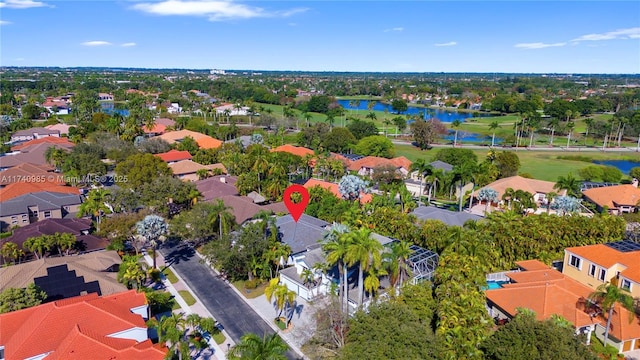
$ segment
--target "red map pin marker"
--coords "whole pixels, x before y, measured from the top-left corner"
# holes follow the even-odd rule
[[[297,223],[307,206],[309,202],[310,197],[307,189],[303,185],[295,184],[290,186],[284,191],[283,200],[293,219]],[[291,199],[291,195],[294,193],[299,193],[303,199],[298,203],[294,203]]]

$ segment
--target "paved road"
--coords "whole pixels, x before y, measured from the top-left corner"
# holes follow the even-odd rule
[[[180,245],[175,245],[171,247],[167,246],[160,250],[165,259],[166,265],[172,265],[173,269],[181,276],[193,292],[198,296],[209,311],[224,328],[236,343],[240,342],[241,336],[249,332],[261,335],[265,333],[271,334],[274,332],[254,310],[242,299],[223,281],[205,264],[200,263],[200,259],[191,247]],[[297,358],[290,349],[287,353],[287,357],[292,360]]]

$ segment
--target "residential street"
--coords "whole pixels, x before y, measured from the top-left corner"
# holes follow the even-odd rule
[[[261,335],[265,333],[274,333],[270,326],[234,291],[223,280],[218,278],[216,274],[204,264],[200,263],[200,259],[191,247],[179,245],[167,246],[160,250],[165,259],[166,264],[171,266],[184,280],[190,288],[201,300],[209,311],[222,326],[235,342],[239,344],[241,336],[249,332]],[[286,353],[289,359],[297,359],[295,353],[290,350]]]

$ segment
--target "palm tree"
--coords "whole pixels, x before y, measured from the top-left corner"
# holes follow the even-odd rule
[[[242,336],[240,343],[231,348],[226,357],[230,360],[285,360],[288,358],[284,355],[288,349],[288,347],[284,341],[275,333],[269,335],[265,334],[261,339],[258,335],[252,333],[248,333]]]
[[[473,176],[476,171],[476,165],[468,162],[454,168],[453,175],[453,181],[459,183],[459,211],[462,211],[464,195],[463,191],[464,185],[470,182],[473,178]]]
[[[367,271],[367,275],[364,281],[364,291],[365,291],[375,298],[377,290],[380,288],[380,277],[388,274],[387,270],[382,267],[372,267]]]
[[[101,219],[103,214],[110,211],[106,204],[107,199],[110,194],[108,190],[101,188],[90,190],[88,195],[80,206],[77,216],[80,217],[87,215],[91,215],[92,217],[96,219],[96,229],[99,233]]]
[[[391,248],[391,252],[385,252],[384,257],[389,271],[391,286],[394,287],[397,283],[398,288],[402,287],[403,281],[409,278],[409,267],[407,262],[410,256],[414,251],[410,248],[412,243],[405,241],[393,242]]]
[[[122,283],[130,289],[133,288],[140,289],[143,283],[147,277],[139,256],[127,256],[125,255],[118,271],[117,280]]]
[[[341,279],[341,291],[342,309],[346,314],[348,301],[347,292],[348,294],[346,256],[352,239],[346,235],[349,230],[347,226],[339,223],[334,223],[324,237],[323,251],[326,253],[326,261],[329,266],[337,265]]]
[[[497,121],[493,121],[493,122],[489,124],[489,129],[492,130],[493,130],[491,147],[494,147],[495,143],[495,135],[496,131],[495,130],[499,128],[499,124]]]
[[[457,144],[458,128],[462,123],[459,119],[455,119],[452,123],[451,126],[455,129],[454,142],[454,148]]]
[[[584,145],[587,146],[587,141],[590,129],[592,128],[593,124],[593,119],[591,118],[587,118],[584,120],[586,127],[585,138]]]
[[[589,300],[593,303],[599,305],[602,310],[607,312],[607,322],[604,337],[603,345],[606,348],[610,331],[612,318],[615,310],[614,310],[616,303],[619,303],[622,308],[626,309],[629,313],[629,322],[631,323],[635,316],[634,300],[630,293],[608,282],[599,286],[595,291],[589,295]]]
[[[553,118],[548,122],[548,126],[551,130],[550,142],[550,146],[553,147],[553,143],[556,127],[557,129],[558,123],[558,119],[554,118]]]
[[[326,117],[325,122],[327,122],[329,124],[330,128],[331,130],[335,122],[335,118],[333,114],[327,114]]]
[[[315,280],[315,276],[314,272],[310,269],[306,268],[304,268],[300,275],[300,278],[303,282],[309,292],[311,291],[311,285],[316,285],[314,284]]]
[[[360,307],[363,303],[364,293],[364,272],[369,270],[371,268],[380,268],[382,259],[381,253],[382,251],[382,244],[371,236],[372,232],[369,228],[360,228],[359,230],[353,231],[346,236],[352,239],[348,247],[347,253],[345,259],[349,266],[359,264],[359,281],[358,279],[359,295],[358,304]]]
[[[295,299],[297,295],[295,292],[288,289],[287,286],[279,283],[279,278],[275,278],[270,280],[269,284],[265,290],[265,295],[269,302],[271,302],[273,298],[278,312],[276,319],[279,319],[283,311],[293,306]],[[289,317],[287,317],[287,324],[289,321]]]
[[[23,256],[24,256],[24,252],[20,249],[19,249],[18,245],[12,242],[6,242],[2,247],[0,250],[0,253],[4,259],[8,261],[12,261],[14,263],[18,260]]]
[[[306,126],[309,127],[310,125],[310,121],[313,117],[313,115],[308,112],[302,112],[301,115],[305,121],[306,122]]]
[[[545,198],[547,202],[547,214],[549,214],[550,213],[551,205],[554,200],[554,199],[558,197],[558,194],[554,192],[550,192],[546,194]]]
[[[559,190],[566,190],[568,196],[579,197],[581,185],[579,180],[574,177],[572,173],[568,173],[566,177],[562,176],[559,176],[557,181],[553,188]]]
[[[418,159],[410,166],[410,171],[417,171],[420,179],[419,201],[422,202],[423,190],[423,183],[425,179],[425,175],[431,175],[435,169],[424,159]],[[430,186],[429,193],[429,200],[430,202],[431,188]]]
[[[213,227],[217,227],[219,230],[219,238],[222,238],[222,236],[229,233],[232,229],[235,224],[235,219],[234,215],[230,211],[231,207],[225,205],[221,199],[219,199],[211,205],[209,212],[209,221]]]
[[[37,237],[30,237],[23,243],[23,247],[28,250],[34,253],[37,259],[40,259],[44,257],[44,252],[50,250],[52,244],[47,240],[46,236],[39,236]]]
[[[511,204],[512,202],[515,198],[515,191],[513,188],[509,187],[510,188],[505,189],[501,199],[503,201],[508,201],[508,208],[511,209]]]

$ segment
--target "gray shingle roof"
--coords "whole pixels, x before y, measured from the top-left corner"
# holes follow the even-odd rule
[[[437,160],[430,163],[431,166],[436,169],[442,169],[444,172],[448,172],[453,170],[453,165],[447,163],[439,160]]]
[[[293,221],[292,215],[288,215],[277,218],[276,224],[279,230],[279,237],[281,241],[289,245],[293,255],[309,250],[321,247],[320,240],[323,239],[328,223],[322,220],[303,214],[297,223]]]
[[[37,206],[39,211],[56,210],[68,205],[76,205],[81,203],[80,195],[46,192],[40,192],[38,193],[23,195],[0,203],[0,216],[8,216],[28,213],[28,206]]]
[[[420,206],[411,213],[420,220],[426,220],[431,219],[438,220],[450,226],[463,226],[466,221],[471,220],[477,221],[483,217],[463,212],[456,212],[435,207],[431,206]]]

